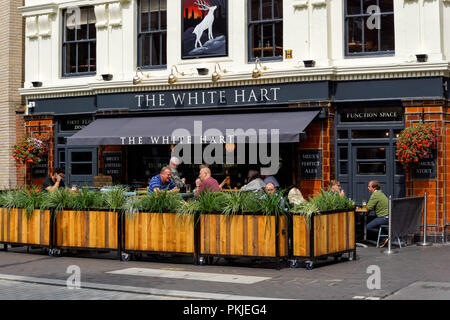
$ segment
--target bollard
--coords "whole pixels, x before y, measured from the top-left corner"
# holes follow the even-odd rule
[[[383,251],[382,252],[382,253],[387,254],[394,254],[399,252],[396,250],[391,250],[391,215],[392,201],[392,197],[390,194],[389,198],[388,207],[388,217],[389,215],[388,221],[389,219],[388,226],[389,224],[388,231],[388,249]]]
[[[432,246],[432,243],[426,241],[427,233],[427,194],[425,191],[424,198],[424,214],[423,233],[423,242],[419,242],[415,244],[418,246]]]

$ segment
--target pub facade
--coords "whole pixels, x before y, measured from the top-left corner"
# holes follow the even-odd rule
[[[20,92],[26,101],[25,129],[28,134],[46,134],[50,139],[49,159],[38,168],[29,168],[29,183],[39,184],[54,167],[64,166],[66,185],[94,185],[95,176],[111,176],[114,183],[128,185],[132,188],[145,187],[180,145],[189,145],[182,153],[187,159],[179,168],[192,186],[206,156],[225,160],[211,163],[212,174],[220,182],[226,175],[231,177],[230,189],[243,185],[249,169],[276,167],[275,177],[284,188],[299,187],[306,198],[327,187],[332,179],[339,180],[347,196],[358,202],[370,199],[366,184],[371,180],[379,180],[385,193],[394,197],[428,194],[428,233],[438,242],[447,241],[450,218],[450,193],[446,191],[448,179],[447,121],[450,44],[450,2],[446,0],[341,0],[204,0],[120,0],[69,1],[27,0],[21,10],[25,20],[25,82]],[[395,156],[396,138],[402,129],[423,121],[439,129],[440,137],[435,155],[413,170],[404,170]],[[269,150],[262,151],[261,142],[269,140]],[[259,133],[257,143],[251,139],[251,133]],[[243,157],[238,155],[242,143]]]

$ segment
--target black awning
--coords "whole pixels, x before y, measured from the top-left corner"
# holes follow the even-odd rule
[[[266,137],[268,142],[272,142],[271,133],[275,136],[278,132],[278,142],[283,143],[298,142],[301,134],[311,121],[315,118],[319,111],[294,111],[296,112],[226,114],[175,116],[108,118],[98,119],[67,139],[67,144],[72,146],[93,145],[134,145],[190,143],[224,143],[240,142],[240,137],[245,138],[247,142],[254,142],[249,136],[255,135],[259,142]]]

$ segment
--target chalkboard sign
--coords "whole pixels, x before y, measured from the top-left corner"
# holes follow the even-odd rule
[[[71,118],[67,119],[63,119],[60,121],[61,127],[61,131],[78,131],[82,129],[91,123],[94,120],[91,118],[80,118],[76,119]]]
[[[32,176],[33,178],[37,178],[46,177],[48,173],[48,159],[46,156],[41,162],[37,164],[32,167]]]
[[[301,173],[300,175],[302,179],[322,179],[322,158],[321,154],[322,154],[321,150],[301,150],[299,160],[300,158],[300,163]]]
[[[431,154],[430,154],[428,158],[421,159],[419,162],[418,166],[414,167],[413,170],[413,178],[416,179],[435,179],[437,175],[436,174],[436,150],[433,150],[435,151]]]
[[[121,152],[104,152],[103,155],[104,165],[104,169],[103,171],[105,175],[110,176],[116,177],[120,177],[122,173],[122,156]]]

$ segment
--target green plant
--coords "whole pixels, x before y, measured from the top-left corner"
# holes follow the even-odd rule
[[[294,205],[294,207],[290,209],[290,212],[294,214],[298,214],[304,217],[305,220],[309,227],[311,219],[313,215],[320,214],[320,210],[316,205],[315,203],[306,201],[301,203],[300,204]]]
[[[65,209],[74,208],[74,197],[72,193],[68,190],[64,188],[59,188],[54,191],[50,192],[44,192],[43,197],[42,208],[53,208],[58,211],[61,211]]]
[[[78,210],[82,210],[99,209],[105,207],[104,199],[101,193],[97,191],[90,191],[86,188],[82,188],[81,191],[73,195],[73,200],[71,204],[71,209]]]
[[[321,212],[325,211],[340,210],[345,210],[353,208],[353,203],[346,197],[341,197],[338,193],[334,192],[328,191],[321,189],[320,193],[313,198],[309,198],[309,202],[314,203]]]
[[[176,211],[180,204],[181,198],[178,194],[170,193],[164,191],[156,193],[152,193],[142,198],[140,204],[141,210],[146,212],[165,213],[172,213]]]
[[[199,202],[195,200],[191,200],[185,201],[181,200],[183,201],[180,201],[179,205],[176,211],[177,212],[177,216],[176,221],[186,221],[186,219],[191,220],[195,219],[196,214],[200,212],[200,206]],[[195,222],[196,225],[199,222],[198,219]]]
[[[420,159],[427,158],[431,154],[433,149],[436,148],[438,140],[438,135],[439,131],[419,122],[416,126],[404,129],[400,134],[398,138],[396,153],[397,157],[405,168],[412,166],[417,165]]]
[[[25,210],[26,215],[28,219],[30,219],[35,210],[39,209],[41,208],[43,204],[44,196],[39,187],[33,186],[30,190],[23,189],[18,192],[22,192],[24,196],[23,199],[24,200],[23,207]]]
[[[259,196],[253,192],[228,192],[223,194],[223,204],[221,212],[226,215],[241,213],[259,213],[260,209]]]
[[[286,214],[287,211],[285,205],[285,200],[283,196],[284,192],[286,191],[280,190],[279,191],[273,194],[265,194],[261,197],[260,202],[260,209],[263,214],[267,216],[275,215],[273,216],[278,217],[281,215]]]
[[[103,200],[107,208],[115,212],[122,209],[126,202],[126,197],[125,193],[127,190],[125,187],[121,186],[116,186],[112,187],[107,191],[103,193]]]
[[[196,201],[198,201],[199,211],[201,213],[207,213],[222,212],[223,207],[226,203],[226,201],[224,193],[220,192],[210,192],[209,190],[205,190],[207,191],[201,193],[198,197]]]

